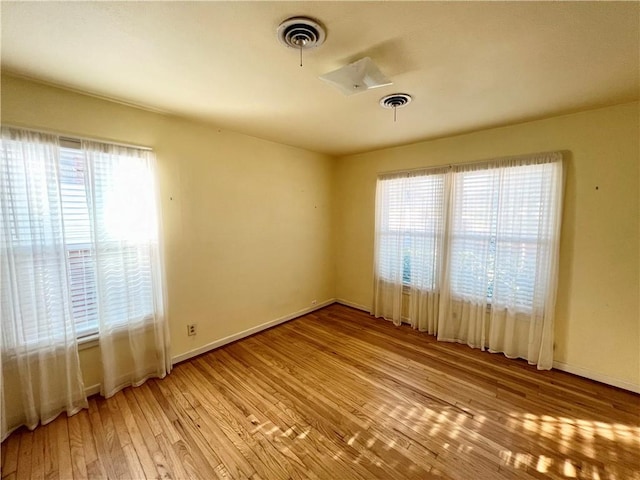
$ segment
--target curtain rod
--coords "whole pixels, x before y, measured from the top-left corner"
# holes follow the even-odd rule
[[[517,155],[500,157],[488,159],[456,163],[447,163],[440,165],[435,165],[405,169],[377,172],[377,176],[384,175],[390,175],[415,172],[420,171],[424,171],[447,168],[451,169],[455,166],[480,165],[495,161],[499,162],[500,161],[514,160],[532,157],[534,156],[555,155],[559,155],[562,159],[562,152],[558,151],[547,151],[537,153]]]
[[[106,143],[117,146],[142,150],[153,151],[151,147],[139,145],[116,142],[109,140],[91,137],[86,137],[63,133],[54,130],[31,128],[33,127],[26,127],[18,125],[8,124],[3,123],[2,126],[30,131],[38,133],[43,133],[57,136],[61,140],[76,142],[85,141],[91,141],[101,143]]]

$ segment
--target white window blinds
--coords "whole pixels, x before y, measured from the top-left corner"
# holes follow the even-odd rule
[[[70,296],[72,312],[76,325],[76,332],[79,337],[95,334],[98,330],[98,317],[95,269],[95,250],[92,245],[87,190],[88,181],[86,160],[78,141],[77,145],[60,148],[60,186],[65,234],[65,249],[67,254]],[[66,142],[67,145],[73,145],[72,142]]]
[[[526,165],[515,165],[454,172],[453,197],[451,209],[450,250],[450,278],[452,294],[460,298],[480,298],[485,295],[488,303],[503,307],[507,305],[520,310],[530,311],[534,303],[534,294],[546,291],[545,279],[537,277],[538,261],[546,256],[551,245],[552,236],[543,213],[549,208],[545,203],[554,197],[549,194],[554,187],[554,164],[549,163]]]
[[[64,245],[64,225],[58,184],[60,153],[56,137],[37,133],[15,131],[3,128],[0,155],[0,286],[0,318],[2,330],[2,348],[10,351],[21,345],[43,345],[56,344],[73,334],[74,329],[69,311],[68,286]]]
[[[151,167],[150,152],[136,149],[114,146],[107,148],[95,142],[83,142],[93,183],[90,199],[94,229],[92,233],[95,239],[96,253],[96,267],[98,271],[98,293],[101,298],[100,315],[103,329],[116,330],[128,325],[143,324],[154,317],[154,260],[158,246],[155,184]]]
[[[441,248],[441,234],[443,229],[444,211],[444,173],[435,171],[418,174],[414,173],[390,178],[381,179],[378,184],[378,220],[379,228],[377,238],[377,266],[380,277],[392,282],[401,282],[405,285],[432,290],[436,288],[439,265],[438,259]]]
[[[62,300],[59,309],[69,309],[78,339],[98,333],[100,321],[104,330],[152,318],[155,307],[153,258],[158,245],[155,185],[147,150],[113,146],[92,142],[73,141],[52,136],[49,145],[28,144],[21,140],[12,141],[7,134],[2,143],[2,167],[3,236],[13,244],[12,256],[5,256],[7,272],[12,268],[25,278],[21,282],[34,288],[20,287],[20,296],[33,299],[22,302],[23,319],[17,344],[38,341],[38,332],[54,326],[40,325],[26,313],[40,302],[47,302],[42,308],[49,309]],[[63,274],[67,279],[58,283],[69,295],[50,295],[40,290]],[[64,252],[65,270],[59,270],[59,252]],[[57,268],[55,275],[50,272],[49,263]],[[10,298],[4,298],[5,309],[11,304]],[[33,279],[47,280],[34,284]],[[51,159],[45,163],[41,158]]]

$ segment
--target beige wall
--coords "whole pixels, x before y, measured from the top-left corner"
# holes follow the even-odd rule
[[[334,298],[334,276],[331,245],[331,189],[334,160],[327,156],[217,129],[207,125],[141,110],[10,77],[2,77],[2,124],[12,124],[153,147],[158,159],[162,200],[169,313],[173,356],[180,355],[212,342],[310,307],[313,299],[320,303]],[[86,387],[99,383],[99,355],[95,348],[80,351]],[[197,323],[198,333],[194,338],[186,335],[187,323]]]
[[[375,183],[378,172],[472,161],[535,152],[563,150],[566,160],[566,181],[561,246],[561,261],[555,332],[556,344],[555,359],[560,366],[576,373],[640,390],[639,231],[639,106],[633,103],[544,120],[341,158],[337,163],[335,193],[336,294],[338,298],[367,308],[371,305]],[[401,128],[401,123],[389,128]]]
[[[2,122],[84,136],[150,146],[156,151],[160,169],[170,322],[174,357],[309,307],[313,299],[321,303],[336,297],[368,308],[371,300],[375,179],[377,172],[477,160],[539,151],[560,150],[565,153],[567,173],[561,251],[561,269],[556,321],[556,361],[576,373],[632,388],[640,389],[639,232],[639,107],[635,103],[337,159],[215,128],[204,124],[150,112],[38,84],[2,76]],[[80,352],[87,387],[99,381],[99,351],[94,347]],[[187,323],[198,323],[198,336],[186,337]]]

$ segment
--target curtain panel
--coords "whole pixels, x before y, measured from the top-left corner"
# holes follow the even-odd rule
[[[2,439],[22,424],[32,429],[64,412],[70,415],[87,406],[78,355],[78,337],[97,334],[102,360],[101,395],[110,396],[128,385],[138,386],[150,377],[164,377],[171,369],[165,302],[158,191],[155,176],[155,156],[149,150],[88,141],[62,141],[57,136],[3,126],[0,154],[0,287],[1,356]]]
[[[376,196],[376,224],[374,268],[374,297],[372,314],[386,318],[398,326],[403,320],[421,331],[435,333],[442,271],[442,258],[444,245],[446,194],[448,179],[446,167],[388,175],[378,180]]]
[[[396,324],[404,321],[421,330],[437,336],[438,340],[465,343],[472,347],[503,353],[510,358],[523,358],[543,369],[551,368],[553,360],[553,327],[558,271],[563,179],[562,156],[558,153],[547,153],[450,167],[379,176],[377,185],[373,315],[391,320]],[[433,240],[428,247],[412,240],[417,231]],[[395,240],[389,243],[384,239],[393,230]],[[414,177],[423,177],[423,183],[418,183]]]
[[[22,424],[33,430],[39,423],[47,423],[63,412],[72,415],[87,405],[79,363],[75,325],[70,306],[63,214],[59,177],[59,143],[55,136],[3,127],[0,169],[0,257],[1,385],[1,436],[2,440]]]
[[[101,394],[107,398],[128,385],[138,386],[151,377],[163,378],[170,370],[169,337],[164,304],[162,257],[159,232],[158,192],[155,180],[155,158],[151,151],[89,141],[82,141],[82,150],[86,159],[88,196],[91,241],[95,251],[98,321],[103,374]]]

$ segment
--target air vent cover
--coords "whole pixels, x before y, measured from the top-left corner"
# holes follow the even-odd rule
[[[382,107],[390,109],[400,108],[405,106],[411,102],[412,98],[410,95],[402,93],[396,93],[383,97],[379,102]]]
[[[388,95],[380,99],[380,105],[384,108],[393,109],[394,119],[395,123],[397,119],[397,109],[405,106],[411,102],[412,98],[410,95],[403,93],[397,93]]]
[[[277,29],[278,40],[284,45],[290,48],[301,49],[308,49],[320,46],[324,41],[326,37],[326,33],[324,28],[319,22],[307,17],[292,17],[282,22]]]

